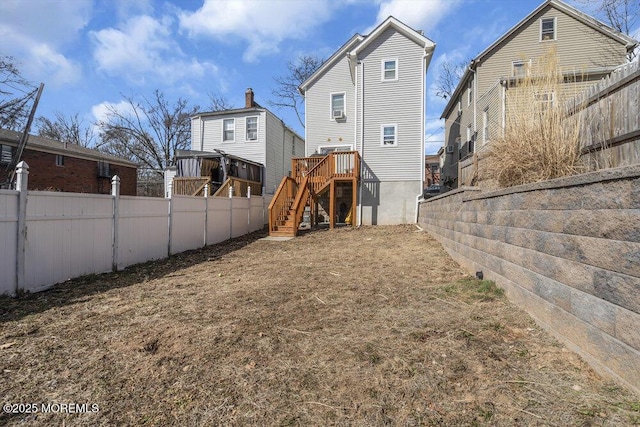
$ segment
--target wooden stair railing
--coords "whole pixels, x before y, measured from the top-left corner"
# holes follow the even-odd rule
[[[229,177],[213,195],[215,197],[228,197],[229,191],[229,187],[233,187],[233,196],[238,197],[245,197],[247,194],[248,188],[251,188],[251,195],[261,195],[262,188],[262,184],[259,182],[251,181],[235,177]]]
[[[326,190],[334,179],[357,179],[359,175],[359,157],[357,152],[333,152],[322,158],[316,157],[297,159],[292,159],[292,177],[284,177],[269,207],[269,231],[271,236],[295,236],[304,214],[304,209],[324,191]]]
[[[294,179],[289,177],[284,177],[272,199],[269,206],[269,234],[273,236],[286,236],[295,235],[292,224],[289,222],[290,217],[289,212],[294,201],[298,189],[298,185]]]

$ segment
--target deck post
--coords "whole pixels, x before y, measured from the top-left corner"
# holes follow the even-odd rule
[[[330,229],[333,229],[335,226],[335,180],[331,180],[330,185],[330,214],[329,212],[330,218]]]
[[[355,223],[356,208],[357,200],[357,179],[354,178],[350,181],[352,181],[352,197],[351,218],[351,226],[353,227]]]

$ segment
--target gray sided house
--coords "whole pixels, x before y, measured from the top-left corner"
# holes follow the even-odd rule
[[[341,151],[356,151],[360,157],[361,171],[357,191],[357,212],[358,224],[387,224],[412,223],[416,221],[417,200],[423,190],[424,167],[425,76],[436,45],[431,40],[393,17],[389,17],[367,36],[356,34],[328,59],[299,89],[305,98],[306,128],[306,156]]]
[[[638,45],[636,41],[559,0],[547,0],[478,55],[471,61],[442,114],[445,121],[445,159],[441,179],[444,185],[453,188],[463,185],[472,185],[474,175],[463,171],[472,164],[475,152],[481,158],[490,140],[501,135],[510,114],[517,106],[515,99],[517,80],[531,71],[534,64],[550,51],[555,51],[559,65],[565,74],[564,82],[560,93],[542,94],[543,99],[549,102],[561,102],[588,87],[610,73],[613,69],[626,61],[626,55]]]
[[[219,156],[219,151],[237,158],[244,159],[264,166],[263,176],[260,180],[266,192],[271,194],[275,191],[283,176],[289,176],[291,169],[291,158],[304,156],[304,140],[273,113],[255,102],[253,90],[249,87],[245,94],[245,104],[244,108],[199,113],[191,118],[191,149],[197,157],[206,157],[206,153],[210,153],[212,158]],[[168,180],[172,179],[171,174],[176,171],[169,171],[166,175]],[[182,154],[188,157],[188,153]]]

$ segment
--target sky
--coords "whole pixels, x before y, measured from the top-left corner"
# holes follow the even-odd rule
[[[439,118],[447,101],[434,95],[434,84],[444,61],[458,62],[474,57],[541,4],[543,0],[170,0],[1,0],[0,5],[0,55],[12,56],[24,76],[35,84],[43,82],[45,86],[36,115],[53,119],[56,113],[72,116],[77,114],[86,124],[104,118],[108,106],[121,107],[125,104],[124,97],[150,96],[157,88],[172,102],[180,97],[207,112],[210,93],[217,93],[227,98],[234,107],[243,107],[245,89],[253,87],[256,102],[270,109],[303,137],[304,130],[291,110],[270,107],[275,78],[287,74],[286,64],[303,54],[327,58],[355,33],[366,34],[391,14],[412,28],[423,30],[425,35],[436,43],[436,49],[427,74],[426,153],[436,153],[444,138],[443,122]],[[569,0],[571,4],[588,13],[594,13],[583,1]]]

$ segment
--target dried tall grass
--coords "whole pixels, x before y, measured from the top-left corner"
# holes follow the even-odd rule
[[[491,176],[502,187],[506,187],[551,179],[580,173],[582,168],[579,162],[579,114],[567,119],[562,99],[567,96],[568,86],[564,84],[564,75],[554,48],[530,65],[525,76],[510,83],[505,130],[503,136],[496,138],[490,146],[487,160]]]

